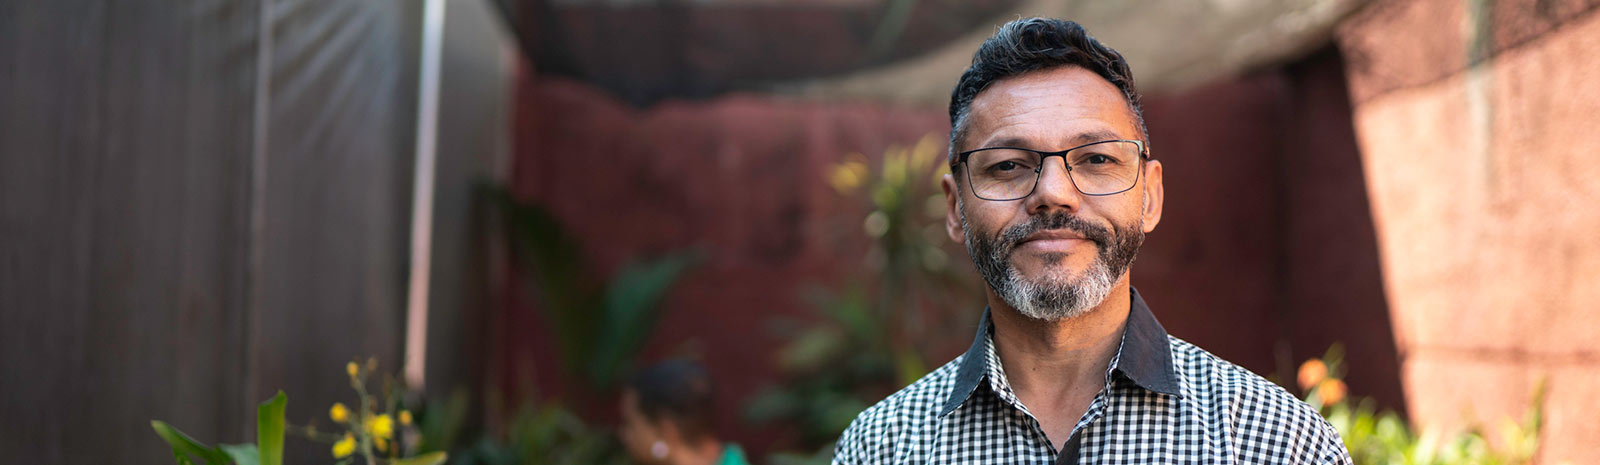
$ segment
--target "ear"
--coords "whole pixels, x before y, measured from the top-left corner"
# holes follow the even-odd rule
[[[1145,172],[1144,199],[1142,208],[1143,230],[1147,233],[1152,232],[1161,220],[1164,203],[1163,168],[1161,161],[1150,160],[1146,162]]]
[[[959,243],[965,243],[964,231],[961,223],[958,202],[961,193],[952,174],[945,174],[940,182],[946,198],[946,227],[948,237],[953,241]]]

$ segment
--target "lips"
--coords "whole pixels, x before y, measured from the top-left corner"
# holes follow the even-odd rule
[[[1051,253],[1069,253],[1074,249],[1090,241],[1081,235],[1065,230],[1050,230],[1037,232],[1026,237],[1017,244],[1017,248],[1034,252]]]
[[[1062,230],[1049,230],[1041,231],[1028,235],[1018,242],[1018,245],[1036,241],[1054,241],[1077,240],[1087,240],[1084,236],[1068,230],[1060,229]]]

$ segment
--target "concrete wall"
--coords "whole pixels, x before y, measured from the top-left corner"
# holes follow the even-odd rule
[[[1600,463],[1600,426],[1592,418],[1600,406],[1600,354],[1590,345],[1600,333],[1600,314],[1593,309],[1600,291],[1600,178],[1600,134],[1593,129],[1600,111],[1600,17],[1593,2],[1533,1],[1490,2],[1435,0],[1379,3],[1342,26],[1338,41],[1352,59],[1348,69],[1358,137],[1381,250],[1384,281],[1403,367],[1402,376],[1413,420],[1446,428],[1522,414],[1537,380],[1548,379],[1547,424],[1541,462]]]

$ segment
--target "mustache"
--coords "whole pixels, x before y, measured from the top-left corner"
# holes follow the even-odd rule
[[[1063,230],[1070,231],[1096,243],[1102,249],[1111,242],[1112,234],[1108,228],[1098,225],[1066,212],[1059,212],[1047,215],[1033,216],[1027,222],[1010,227],[1001,233],[998,242],[1006,245],[1006,249],[1012,249],[1018,246],[1024,239],[1033,234],[1044,231]]]

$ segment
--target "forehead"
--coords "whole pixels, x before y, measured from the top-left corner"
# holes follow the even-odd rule
[[[1080,144],[1109,138],[1140,139],[1133,112],[1120,90],[1108,81],[1093,72],[1078,66],[1062,66],[1023,74],[995,81],[976,96],[970,107],[967,133],[965,137],[967,148],[1014,144],[1040,150],[1057,150]]]

